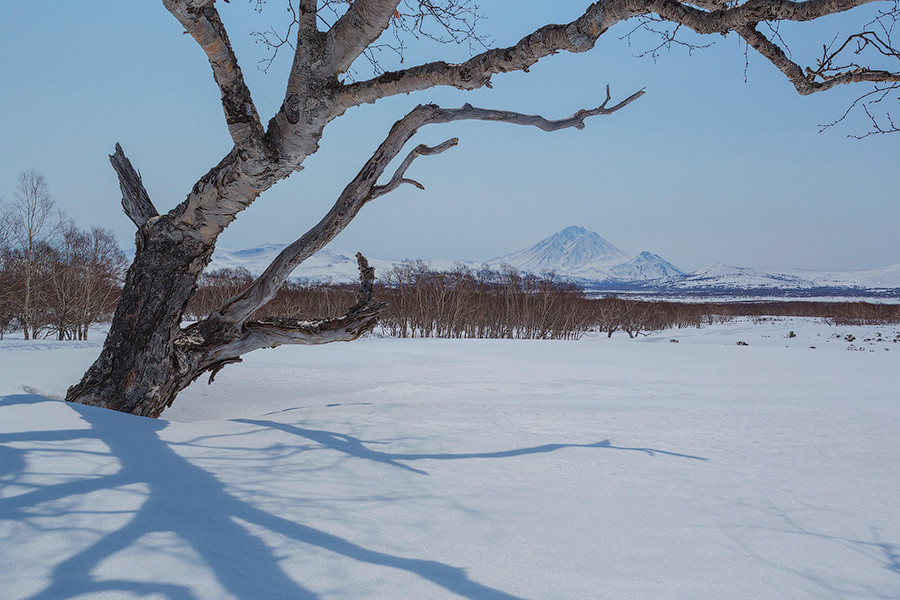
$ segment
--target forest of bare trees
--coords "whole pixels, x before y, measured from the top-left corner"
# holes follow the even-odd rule
[[[743,316],[798,316],[823,318],[836,325],[900,323],[900,305],[859,302],[774,301],[770,302],[690,302],[640,300],[617,297],[589,298],[577,287],[553,278],[521,274],[510,268],[473,270],[461,265],[449,271],[433,271],[423,261],[408,261],[380,276],[374,292],[375,298],[388,304],[380,319],[380,333],[395,337],[548,339],[577,339],[590,331],[602,333],[610,337],[617,332],[632,338],[651,332],[673,328],[698,327]],[[255,320],[287,315],[295,320],[315,319],[344,310],[355,302],[356,288],[352,285],[288,281],[270,302],[254,314]],[[218,305],[253,280],[250,272],[241,268],[216,270],[203,275],[185,314],[192,320],[201,319],[215,310]]]
[[[16,190],[12,200],[0,202],[0,340],[6,332],[22,330],[25,339],[52,337],[61,340],[86,339],[91,325],[109,319],[120,294],[121,278],[126,260],[113,234],[104,228],[93,227],[86,231],[81,229],[59,209],[50,194],[45,177],[37,171],[29,170],[19,174]]]

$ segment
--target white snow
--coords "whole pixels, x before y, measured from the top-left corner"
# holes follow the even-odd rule
[[[352,343],[260,351],[221,372],[211,387],[200,381],[184,392],[160,421],[67,404],[21,389],[26,385],[59,397],[96,355],[100,340],[80,343],[0,341],[0,598],[7,599],[271,599],[276,598],[381,599],[761,599],[899,598],[900,588],[900,340],[900,327],[833,327],[808,319],[743,320],[699,329],[669,330],[635,340],[597,335],[577,342],[368,338]]]

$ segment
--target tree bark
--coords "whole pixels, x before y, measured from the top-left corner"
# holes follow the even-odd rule
[[[356,339],[374,326],[384,305],[372,301],[371,293],[374,274],[360,254],[360,266],[363,283],[357,304],[341,317],[312,321],[277,319],[244,322],[238,325],[213,317],[183,329],[180,322],[199,277],[214,251],[214,239],[200,239],[193,230],[186,229],[169,214],[149,220],[138,233],[135,259],[127,273],[123,291],[101,354],[79,383],[68,390],[65,400],[155,418],[172,403],[178,393],[207,371],[212,371],[211,379],[225,365],[240,361],[241,355],[256,349],[290,343],[315,344]]]
[[[182,315],[200,274],[210,259],[214,248],[213,243],[203,243],[186,237],[174,228],[167,217],[162,217],[151,226],[140,232],[134,261],[127,273],[121,299],[115,312],[109,333],[100,356],[85,374],[81,382],[68,390],[67,400],[155,418],[173,401],[175,395],[199,375],[185,368],[174,349],[181,332]]]

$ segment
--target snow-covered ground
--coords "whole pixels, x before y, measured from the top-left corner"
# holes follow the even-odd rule
[[[372,337],[354,343],[260,351],[220,373],[212,387],[199,382],[184,392],[162,420],[149,420],[50,400],[27,389],[60,396],[96,355],[100,343],[0,341],[0,599],[364,599],[761,599],[900,598],[900,327],[831,327],[808,319],[760,321],[740,320],[696,330],[670,330],[639,339],[587,337],[578,342],[482,340],[400,340]]]

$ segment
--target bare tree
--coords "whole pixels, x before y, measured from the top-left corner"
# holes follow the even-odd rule
[[[46,259],[48,273],[42,288],[42,305],[46,310],[48,326],[59,340],[87,339],[90,326],[111,314],[114,307],[112,301],[117,295],[125,260],[124,254],[120,249],[114,235],[102,227],[92,227],[90,231],[82,231],[70,220],[59,237],[59,242],[53,246],[47,245],[42,249]]]
[[[405,174],[416,157],[438,154],[457,144],[456,137],[434,147],[419,145],[407,154],[394,173],[385,175],[388,166],[422,126],[462,120],[477,120],[535,126],[548,132],[571,127],[582,129],[589,117],[614,113],[640,97],[641,90],[614,104],[609,96],[597,108],[583,109],[561,120],[466,105],[458,109],[419,104],[394,124],[383,141],[320,222],[284,250],[259,278],[200,322],[182,329],[181,318],[220,233],[265,190],[300,169],[305,159],[316,151],[325,126],[350,108],[391,96],[447,85],[466,91],[489,86],[494,75],[526,70],[544,58],[561,51],[586,52],[616,23],[631,20],[644,27],[660,22],[705,35],[735,33],[787,75],[800,93],[807,94],[850,83],[900,82],[899,72],[856,65],[844,69],[837,57],[822,69],[806,72],[781,49],[779,37],[763,35],[759,25],[790,21],[802,22],[851,10],[872,0],[683,0],[601,0],[587,5],[583,14],[570,23],[545,25],[510,47],[485,49],[460,64],[434,61],[356,81],[347,75],[358,58],[370,56],[388,36],[418,28],[417,21],[470,42],[476,14],[458,10],[472,4],[459,0],[294,0],[290,33],[271,42],[277,47],[289,46],[294,55],[282,106],[264,126],[242,74],[214,0],[163,0],[163,4],[205,52],[218,87],[233,148],[193,186],[184,202],[160,215],[120,146],[110,158],[121,185],[124,209],[137,228],[137,248],[103,352],[78,385],[69,389],[67,400],[156,417],[172,402],[178,392],[206,371],[214,372],[253,350],[288,343],[315,344],[356,338],[373,327],[383,306],[371,299],[372,273],[361,258],[362,285],[357,303],[342,316],[324,320],[250,319],[256,310],[274,297],[293,269],[336,236],[366,204],[406,183],[422,187]]]
[[[12,253],[10,245],[9,222],[7,207],[4,201],[0,197],[0,341],[16,319],[13,300],[13,266]]]
[[[114,234],[110,230],[94,225],[84,236],[84,246],[81,257],[83,268],[79,289],[80,302],[75,324],[75,337],[80,340],[86,340],[91,325],[102,321],[112,315],[127,261]]]
[[[6,218],[11,250],[17,256],[21,270],[21,288],[18,292],[16,302],[18,306],[19,319],[26,340],[35,335],[40,325],[35,294],[41,265],[46,265],[46,254],[40,251],[49,244],[63,231],[65,224],[65,217],[57,207],[49,192],[49,187],[43,174],[35,170],[28,170],[19,173],[17,189],[13,201],[7,209]]]

